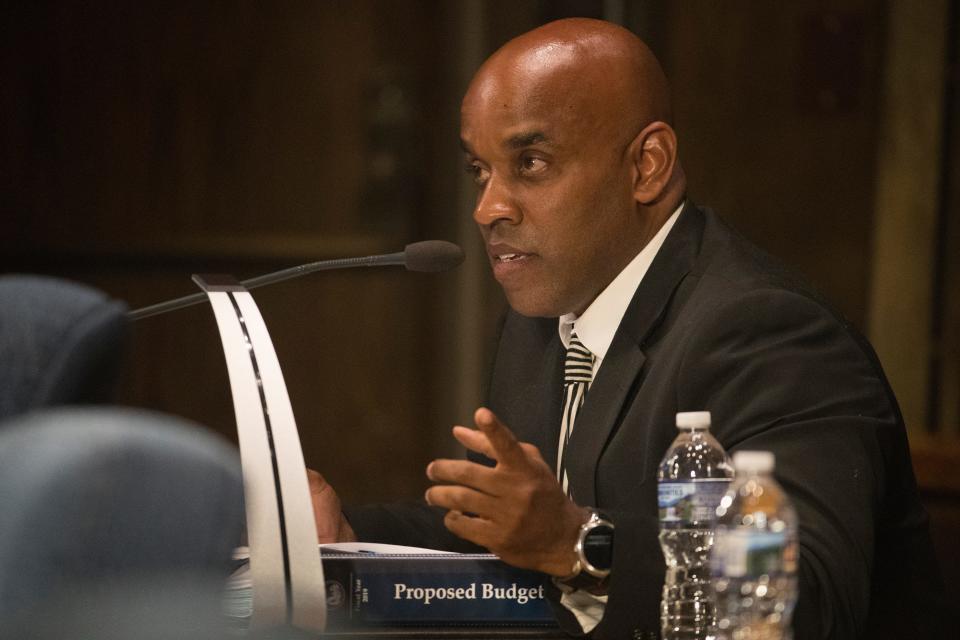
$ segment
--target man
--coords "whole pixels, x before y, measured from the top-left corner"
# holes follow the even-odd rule
[[[799,513],[801,553],[796,638],[851,638],[912,621],[902,615],[937,600],[936,579],[923,510],[919,506],[899,410],[870,347],[810,290],[726,226],[715,214],[690,203],[672,129],[667,81],[651,52],[629,31],[601,21],[577,19],[549,23],[506,44],[479,69],[462,102],[462,142],[479,191],[474,216],[485,241],[493,270],[512,308],[503,325],[492,377],[489,406],[475,412],[476,429],[456,426],[452,434],[472,453],[470,460],[436,460],[428,466],[427,506],[380,506],[355,509],[338,518],[339,501],[318,475],[312,477],[319,532],[324,539],[363,539],[461,549],[466,542],[487,548],[511,564],[540,571],[554,577],[558,614],[565,629],[605,638],[654,637],[659,627],[658,606],[665,568],[657,539],[656,465],[674,436],[677,411],[710,410],[715,434],[728,451],[762,449],[776,453],[777,474]],[[588,570],[574,549],[578,536],[601,518],[615,526],[610,577]],[[564,360],[579,354],[582,378],[570,377],[564,397]]]

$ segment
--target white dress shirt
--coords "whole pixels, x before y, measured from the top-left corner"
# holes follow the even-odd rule
[[[594,300],[580,317],[572,313],[559,317],[559,334],[565,348],[569,347],[571,333],[575,330],[580,341],[595,356],[592,380],[596,378],[607,352],[629,304],[641,282],[677,219],[682,208],[682,202],[661,228],[636,256]],[[579,590],[569,594],[562,594],[561,603],[575,615],[585,633],[589,633],[601,621],[608,596],[595,596],[584,590]],[[585,403],[590,401],[588,393]]]

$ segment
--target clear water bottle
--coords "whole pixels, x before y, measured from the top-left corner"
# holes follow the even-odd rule
[[[679,433],[669,448],[658,469],[658,493],[660,528],[659,538],[666,564],[666,571],[661,604],[661,630],[663,640],[701,640],[714,637],[715,621],[710,578],[710,557],[716,508],[728,487],[734,471],[722,447],[710,433],[710,412],[688,412],[676,414],[676,423]]]
[[[743,451],[734,453],[735,479],[717,510],[716,535],[711,559],[717,605],[718,638],[729,640],[788,640],[791,636],[790,623],[797,594],[796,576],[797,556],[797,517],[788,497],[773,478],[774,458],[773,453],[760,451]]]

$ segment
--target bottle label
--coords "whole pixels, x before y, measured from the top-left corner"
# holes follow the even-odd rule
[[[708,523],[715,521],[715,511],[729,484],[729,480],[725,478],[717,478],[694,481],[662,482],[658,483],[658,501],[660,522],[676,525]]]
[[[711,567],[715,577],[741,578],[746,577],[758,578],[763,575],[778,574],[791,568],[786,565],[787,536],[785,532],[764,532],[752,530],[729,530],[716,533],[714,540]]]

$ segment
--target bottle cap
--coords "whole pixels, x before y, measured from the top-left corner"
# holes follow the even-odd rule
[[[676,427],[679,429],[688,429],[701,430],[708,429],[711,424],[711,415],[709,411],[697,411],[695,412],[681,412],[676,414]]]
[[[738,471],[762,473],[773,471],[775,464],[775,457],[773,453],[768,451],[738,451],[733,453],[733,462],[734,468]]]

